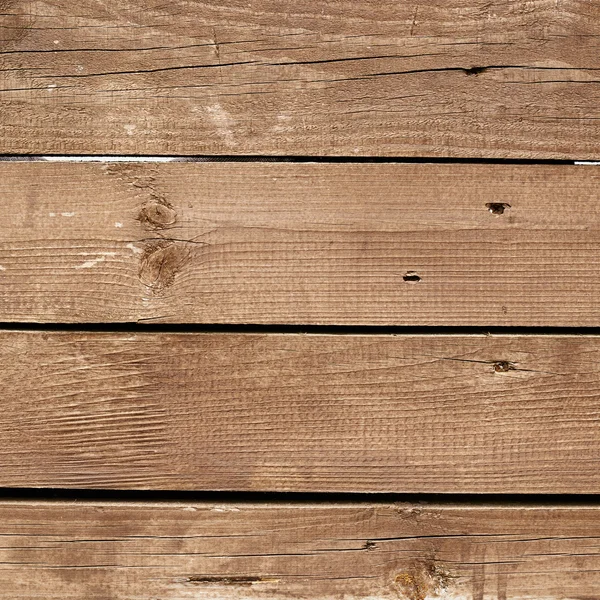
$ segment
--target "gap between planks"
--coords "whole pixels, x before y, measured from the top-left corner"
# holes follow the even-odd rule
[[[429,326],[317,325],[302,324],[298,325],[276,324],[271,325],[253,324],[220,324],[148,323],[139,321],[124,323],[68,323],[0,322],[0,331],[63,332],[86,333],[94,332],[105,333],[123,333],[142,334],[146,333],[187,334],[267,334],[329,336],[370,336],[375,338],[390,336],[400,337],[405,336],[520,336],[546,336],[550,337],[563,336],[575,336],[596,337],[600,335],[600,327],[523,327],[509,326],[503,327]]]
[[[368,156],[304,156],[250,155],[217,155],[187,156],[175,155],[171,156],[159,155],[155,156],[133,155],[36,155],[32,154],[14,155],[0,155],[0,162],[98,162],[164,163],[175,162],[242,162],[319,163],[392,164],[476,164],[521,165],[563,165],[598,166],[600,162],[585,160],[545,159],[483,158],[439,157],[428,157],[392,156],[388,157]]]
[[[0,502],[21,502],[45,504],[49,502],[60,502],[69,503],[88,502],[110,504],[159,505],[199,503],[204,504],[267,505],[306,506],[331,505],[412,504],[423,506],[478,508],[492,507],[507,508],[600,508],[600,494],[541,493],[395,493],[373,492],[273,492],[169,490],[93,488],[47,488],[26,487],[18,488],[0,487]]]

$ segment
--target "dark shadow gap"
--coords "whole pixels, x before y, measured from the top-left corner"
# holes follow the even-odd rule
[[[113,155],[109,154],[93,155],[20,155],[0,154],[0,161],[46,162],[100,162],[109,161],[177,162],[264,162],[287,163],[355,163],[364,164],[377,163],[456,164],[541,165],[573,165],[579,161],[560,159],[479,158],[447,157],[390,157],[368,156],[301,156],[231,155],[202,155],[192,156],[170,155]]]
[[[11,331],[83,332],[130,333],[205,333],[270,334],[296,334],[363,335],[546,335],[550,336],[565,335],[600,335],[600,327],[566,327],[546,326],[532,327],[494,326],[490,327],[468,326],[389,326],[367,325],[312,325],[306,324],[296,325],[276,324],[272,325],[250,324],[169,324],[141,322],[112,323],[29,323],[9,322],[0,324],[0,330]]]
[[[0,501],[18,500],[27,501],[110,502],[135,502],[234,503],[270,504],[279,503],[313,504],[352,503],[409,503],[445,505],[462,504],[466,505],[531,506],[600,506],[600,494],[468,494],[460,493],[436,494],[426,493],[420,494],[347,492],[349,493],[327,492],[312,493],[288,492],[180,491],[84,489],[32,488],[0,488]]]

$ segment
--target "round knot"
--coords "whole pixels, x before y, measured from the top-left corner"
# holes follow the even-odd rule
[[[164,228],[175,223],[177,215],[174,210],[165,204],[157,203],[151,203],[144,206],[141,211],[139,216],[139,220],[144,223],[156,228]]]

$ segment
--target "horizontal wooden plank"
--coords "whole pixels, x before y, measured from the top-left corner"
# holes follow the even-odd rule
[[[600,5],[584,0],[520,0],[504,3],[475,0],[396,1],[344,0],[328,1],[214,0],[210,2],[125,0],[114,8],[99,0],[3,0],[0,7],[0,153],[218,154],[435,156],[562,158],[597,158],[600,141],[600,39],[598,32]]]
[[[600,513],[598,507],[526,507],[450,505],[368,504],[186,504],[15,502],[0,502],[2,545],[0,552],[0,597],[7,600],[54,599],[103,600],[110,598],[145,600],[280,598],[327,598],[427,600],[564,600],[596,598],[600,583]]]
[[[165,164],[111,163],[0,163],[0,196],[4,219],[0,240],[0,321],[81,322],[129,321],[211,323],[519,326],[596,326],[600,321],[600,212],[598,208],[600,168],[591,166],[565,166],[432,164],[178,163]]]
[[[3,392],[3,409],[0,415],[0,487],[137,488],[240,491],[487,492],[600,493],[600,402],[600,338],[565,336],[373,336],[31,332],[3,332],[0,336],[0,380]]]

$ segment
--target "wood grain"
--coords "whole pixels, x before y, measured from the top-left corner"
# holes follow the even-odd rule
[[[246,163],[88,163],[0,163],[0,200],[3,210],[0,237],[0,321],[35,322],[130,322],[401,325],[534,326],[597,326],[600,321],[600,168],[592,166]]]
[[[407,504],[307,504],[123,503],[83,502],[78,503],[6,501],[0,503],[2,546],[0,550],[0,598],[8,600],[53,599],[104,600],[108,598],[151,600],[278,598],[330,598],[414,600],[564,600],[596,598],[600,583],[600,516],[598,507],[532,507]]]
[[[6,331],[0,335],[0,382],[4,407],[0,415],[0,487],[37,487],[175,489],[180,490],[517,493],[598,493],[600,489],[600,402],[600,339],[594,336],[389,336],[237,334],[184,334]]]
[[[124,0],[116,5],[98,0],[5,0],[0,3],[0,153],[216,154],[434,156],[555,158],[597,158],[600,141],[600,47],[598,3],[581,0],[520,0],[504,3],[485,0],[384,1],[354,0],[280,2],[276,0],[174,0],[170,2]]]

